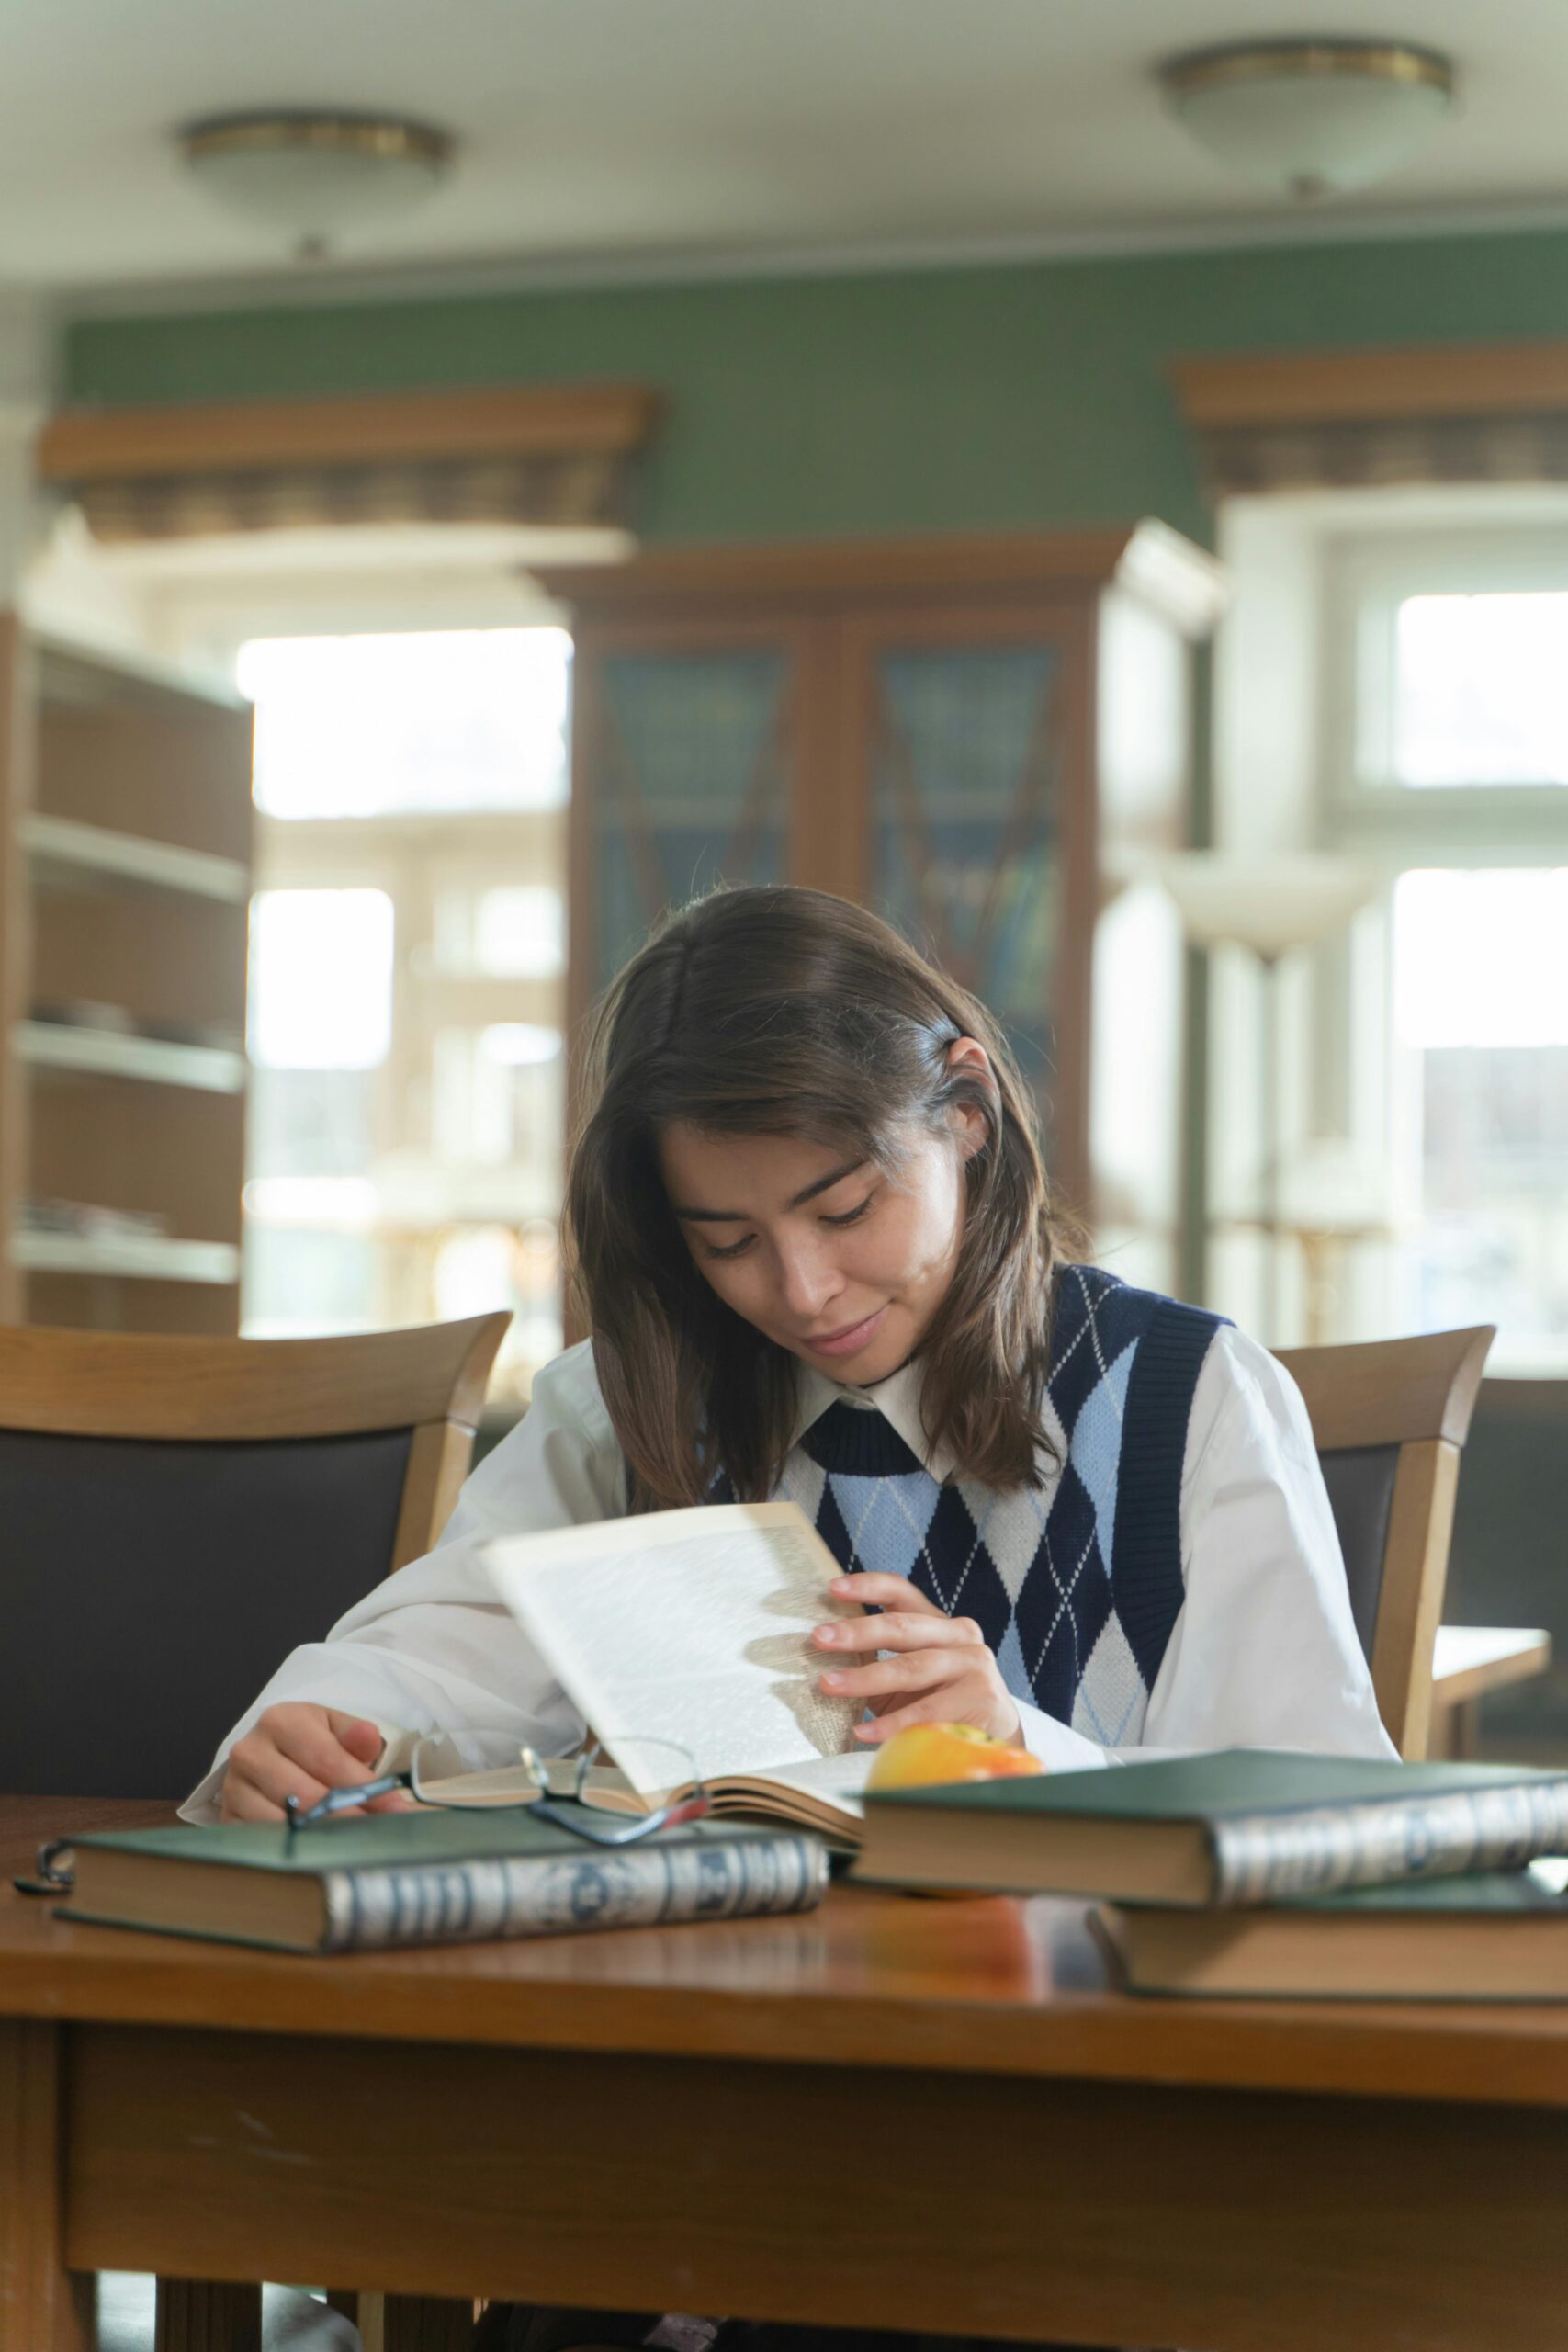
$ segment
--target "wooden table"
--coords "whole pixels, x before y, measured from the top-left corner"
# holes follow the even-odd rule
[[[1481,1700],[1489,1692],[1547,1672],[1551,1663],[1551,1639],[1543,1629],[1444,1626],[1438,1628],[1435,1640],[1431,1727],[1427,1749],[1433,1758],[1468,1758],[1479,1752]]]
[[[0,2352],[82,2352],[86,2272],[120,2267],[218,2278],[320,2278],[407,2292],[715,2312],[1115,2345],[1179,2345],[1237,2352],[1562,2352],[1568,2326],[1568,2007],[1137,2003],[1111,1993],[1076,1905],[928,1900],[843,1888],[808,1917],[349,1960],[301,1960],[57,1923],[43,1902],[0,1894]],[[0,1808],[0,1844],[17,1862],[42,1834],[148,1811],[12,1799]]]

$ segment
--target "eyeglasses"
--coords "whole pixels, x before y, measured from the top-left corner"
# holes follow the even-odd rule
[[[493,1793],[472,1785],[491,1775],[464,1776],[470,1784],[429,1777],[425,1769],[444,1744],[432,1736],[417,1744],[407,1768],[358,1785],[333,1789],[306,1809],[293,1794],[285,1799],[286,1822],[290,1833],[313,1826],[384,1795],[403,1792],[418,1804],[444,1810],[504,1811],[526,1809],[532,1817],[547,1820],[578,1838],[604,1848],[635,1844],[659,1830],[703,1818],[712,1812],[712,1802],[692,1753],[677,1744],[641,1738],[595,1741],[564,1766],[547,1763],[529,1746],[518,1750],[523,1774],[532,1785],[529,1793]],[[650,1812],[641,1812],[631,1784],[611,1761],[610,1749],[634,1746],[668,1797]]]

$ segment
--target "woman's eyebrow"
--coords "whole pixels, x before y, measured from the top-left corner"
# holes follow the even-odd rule
[[[832,1187],[867,1164],[863,1157],[840,1167],[812,1182],[796,1193],[787,1204],[790,1209],[798,1207]]]
[[[865,1166],[867,1161],[863,1158],[841,1166],[816,1180],[792,1197],[785,1206],[790,1210],[798,1208]],[[748,1222],[748,1213],[673,1205],[673,1214],[680,1220],[708,1222]]]

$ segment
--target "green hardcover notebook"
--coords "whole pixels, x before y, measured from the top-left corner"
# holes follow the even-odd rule
[[[1201,1911],[1166,1906],[1104,1905],[1094,1923],[1129,1991],[1185,1996],[1568,2000],[1568,1860],[1540,1860],[1522,1870],[1399,1883],[1244,1910]]]
[[[73,1841],[74,1883],[62,1917],[302,1951],[334,1951],[523,1936],[805,1909],[821,1898],[828,1861],[821,1841],[804,1831],[700,1821],[618,1848],[597,1847],[520,1807],[513,1811],[412,1813],[344,1818],[294,1831],[281,1825],[235,1825],[91,1835]]]
[[[1501,1767],[1335,1758],[1272,1750],[1235,1749],[1074,1773],[869,1793],[856,1878],[888,1884],[1079,1894],[1191,1905],[1252,1904],[1351,1885],[1513,1867],[1545,1853],[1568,1852],[1568,1775]]]

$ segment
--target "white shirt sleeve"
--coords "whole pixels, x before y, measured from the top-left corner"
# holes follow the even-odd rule
[[[1339,1546],[1303,1402],[1288,1374],[1258,1344],[1224,1327],[1213,1340],[1194,1388],[1181,1482],[1181,1538],[1186,1596],[1149,1700],[1140,1747],[1108,1750],[1034,1707],[1020,1703],[1024,1743],[1052,1770],[1089,1769],[1155,1753],[1237,1746],[1266,1746],[1391,1756],[1353,1623]],[[446,1733],[449,1770],[512,1760],[524,1741],[551,1754],[570,1751],[585,1728],[554,1676],[496,1596],[479,1548],[499,1534],[538,1532],[625,1515],[625,1467],[584,1342],[539,1374],[528,1414],[469,1478],[437,1548],[389,1577],[317,1642],[293,1651],[220,1746],[213,1769],[180,1811],[188,1821],[215,1820],[228,1751],[266,1707],[288,1700],[323,1703],[373,1719],[383,1733],[382,1768],[402,1762],[414,1736]]]
[[[584,1725],[551,1672],[497,1596],[479,1547],[501,1534],[539,1532],[626,1514],[625,1466],[594,1375],[591,1347],[584,1342],[540,1372],[527,1414],[469,1477],[436,1549],[390,1576],[341,1619],[323,1641],[299,1646],[288,1657],[219,1748],[212,1770],[180,1810],[187,1821],[216,1820],[228,1751],[266,1708],[285,1701],[308,1701],[367,1716],[383,1731],[382,1769],[403,1760],[415,1735],[446,1733],[448,1769],[474,1769],[514,1759],[525,1741],[547,1753],[565,1753],[581,1738]]]
[[[1108,1750],[1028,1704],[1020,1706],[1024,1742],[1052,1770],[1080,1770],[1150,1755],[1229,1747],[1267,1747],[1388,1758],[1396,1753],[1379,1719],[1371,1676],[1354,1625],[1340,1548],[1304,1406],[1290,1374],[1257,1342],[1224,1326],[1215,1335],[1195,1385],[1184,1462],[1180,1510],[1185,1598],[1150,1695],[1139,1746]]]

